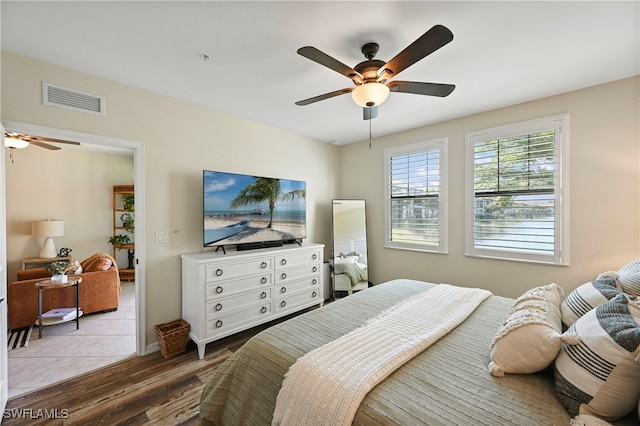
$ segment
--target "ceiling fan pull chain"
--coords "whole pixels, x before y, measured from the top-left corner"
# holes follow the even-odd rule
[[[371,142],[372,134],[371,129],[372,123],[371,125],[372,120],[369,120],[369,148],[370,150],[372,145]]]

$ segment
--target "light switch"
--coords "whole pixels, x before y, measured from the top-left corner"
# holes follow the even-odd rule
[[[155,243],[159,244],[162,243],[168,243],[169,241],[169,236],[168,231],[156,231],[155,234]]]

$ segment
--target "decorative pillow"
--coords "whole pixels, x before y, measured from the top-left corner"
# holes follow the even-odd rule
[[[618,284],[622,291],[629,294],[640,296],[640,259],[636,259],[623,266],[618,272]]]
[[[616,286],[616,281],[618,274],[614,272],[608,272],[600,275],[593,281],[583,284],[571,292],[562,303],[560,308],[561,310],[562,322],[567,329],[570,326],[582,316],[594,308],[608,301],[621,292]]]
[[[348,257],[344,257],[336,258],[336,263],[348,264],[349,263],[358,263],[359,260],[359,256],[346,256]]]
[[[621,293],[609,301],[588,312],[574,323],[565,334],[566,338],[555,362],[556,395],[572,417],[579,416],[582,422],[590,417],[608,421],[623,417],[634,410],[640,396],[640,306],[635,297]]]
[[[112,256],[104,253],[99,253],[93,255],[79,264],[84,272],[107,271],[112,265],[116,265],[115,260]]]
[[[528,290],[517,299],[505,318],[491,345],[491,361],[488,369],[493,376],[502,377],[505,373],[514,374],[528,374],[543,370],[551,364],[559,352],[561,344],[561,328],[560,301],[564,293],[558,285],[554,283]]]
[[[105,271],[109,269],[112,265],[113,264],[111,260],[106,258],[99,258],[88,264],[84,269],[85,273],[86,272]]]

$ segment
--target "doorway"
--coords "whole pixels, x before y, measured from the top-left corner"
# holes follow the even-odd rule
[[[136,225],[135,242],[136,246],[135,259],[136,263],[134,285],[126,290],[134,297],[135,327],[135,354],[144,355],[146,346],[145,339],[144,290],[145,286],[144,275],[144,228],[143,224],[144,212],[144,175],[143,144],[138,142],[53,128],[14,122],[3,122],[4,131],[64,140],[80,141],[83,149],[107,153],[112,152],[127,153],[133,157],[135,196],[136,202],[135,217]],[[6,178],[2,190],[4,195],[7,191]],[[7,356],[5,352],[3,361],[7,362]],[[3,219],[6,230],[6,216]],[[49,181],[56,181],[52,176]],[[5,168],[5,162],[2,162],[2,167]],[[68,167],[73,165],[60,164]]]

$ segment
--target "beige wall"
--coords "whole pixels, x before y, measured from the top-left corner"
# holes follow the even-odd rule
[[[209,169],[281,177],[306,181],[308,216],[307,241],[330,244],[331,201],[338,193],[337,177],[339,148],[220,112],[189,104],[8,52],[2,51],[2,119],[135,141],[144,143],[146,213],[142,224],[137,222],[135,227],[144,226],[146,233],[146,322],[148,343],[157,340],[152,326],[181,317],[181,272],[180,253],[201,251],[202,169]],[[101,117],[41,105],[41,80],[106,97],[106,116]],[[154,244],[154,233],[159,230],[169,231],[170,243]]]
[[[607,270],[616,269],[639,255],[640,225],[639,78],[628,79],[374,139],[370,150],[368,141],[339,148],[256,123],[10,53],[2,52],[2,119],[144,142],[146,194],[146,271],[147,341],[156,341],[153,325],[180,317],[180,253],[200,250],[201,171],[207,169],[278,176],[307,181],[308,241],[330,244],[331,202],[333,198],[366,199],[371,279],[376,283],[400,277],[483,287],[505,296],[515,296],[536,285],[557,281],[567,291]],[[464,136],[466,132],[564,112],[571,113],[570,266],[562,267],[464,257]],[[449,138],[449,254],[440,255],[383,248],[383,153],[386,148],[445,136]],[[40,105],[41,80],[106,96],[107,114],[104,118]],[[154,244],[154,231],[169,230],[170,244]],[[7,248],[13,260],[34,249],[35,241],[23,242],[20,255]],[[57,244],[80,248],[84,245],[66,237]],[[40,175],[25,175],[35,185],[43,180]],[[7,194],[14,190],[12,178],[8,175]],[[9,204],[8,215],[14,215]]]
[[[639,99],[640,76],[462,118],[374,139],[370,150],[368,141],[341,147],[341,198],[366,198],[368,218],[370,277],[375,283],[401,277],[487,288],[497,294],[513,297],[534,286],[557,281],[567,292],[604,271],[616,270],[639,255],[640,170]],[[464,257],[464,139],[467,132],[565,112],[571,113],[570,175],[570,265],[566,267]],[[435,254],[383,248],[383,153],[386,148],[447,136],[449,138],[449,254]]]
[[[72,259],[81,261],[98,252],[112,253],[112,247],[107,241],[112,234],[112,189],[115,184],[133,184],[133,157],[66,149],[54,151],[33,146],[22,150],[15,150],[13,163],[7,154],[5,164],[6,179],[8,282],[14,281],[22,259],[37,257],[44,239],[31,237],[31,222],[35,220],[52,219],[64,220],[64,236],[54,238],[56,249],[66,247],[72,249]],[[126,266],[126,260],[119,265]]]

